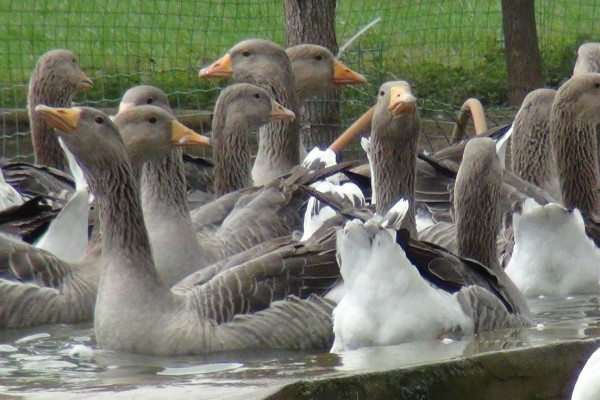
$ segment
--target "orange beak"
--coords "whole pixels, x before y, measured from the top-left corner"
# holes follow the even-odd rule
[[[93,82],[86,74],[82,72],[81,75],[81,79],[78,88],[78,90],[82,91],[86,91],[91,89],[93,86]]]
[[[409,87],[405,86],[393,86],[390,91],[390,101],[388,109],[394,117],[395,116],[408,113],[414,113],[416,106],[416,97],[413,96]]]
[[[219,77],[226,78],[231,78],[233,74],[232,65],[232,61],[231,57],[229,53],[226,53],[223,57],[216,61],[211,65],[200,70],[199,75],[200,77],[209,78],[215,78]]]
[[[172,145],[177,147],[206,146],[210,146],[210,139],[197,133],[175,120],[173,120],[172,127],[172,132],[171,141]]]
[[[334,60],[334,68],[333,85],[338,86],[352,84],[359,84],[367,82],[366,78],[362,75],[352,70],[337,60]]]
[[[52,127],[67,133],[73,133],[78,125],[82,110],[76,107],[72,108],[55,108],[46,106],[42,104],[36,105],[35,111]]]
[[[272,106],[269,118],[271,121],[286,120],[293,120],[295,117],[295,113],[292,111],[286,108],[276,101],[272,100]]]

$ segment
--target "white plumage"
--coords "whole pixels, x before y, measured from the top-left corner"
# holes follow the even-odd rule
[[[355,207],[363,207],[365,203],[364,195],[358,186],[351,182],[341,183],[344,177],[342,174],[338,173],[329,177],[324,181],[318,182],[312,185],[317,191],[346,199],[351,204]],[[302,240],[306,240],[312,236],[327,220],[336,216],[338,212],[327,205],[322,203],[312,196],[308,201],[304,217],[303,232]],[[301,164],[306,168],[314,170],[336,165],[336,155],[331,149],[321,150],[314,147]]]
[[[571,400],[596,400],[600,398],[600,349],[597,349],[590,357],[582,370],[574,387]]]
[[[64,150],[69,163],[69,167],[75,182],[76,190],[67,203],[53,221],[52,221],[44,235],[35,243],[35,246],[50,252],[65,261],[74,262],[80,259],[88,243],[88,221],[90,208],[90,204],[92,197],[87,188],[87,184],[82,171],[71,152],[67,149],[62,140],[62,138],[58,138],[60,145]]]
[[[373,218],[365,223],[355,220],[348,222],[344,228],[338,231],[337,242],[338,260],[347,291],[333,313],[335,339],[331,352],[338,352],[368,346],[398,344],[411,341],[435,340],[446,333],[458,332],[465,334],[473,334],[473,323],[461,307],[455,295],[434,287],[422,278],[418,271],[407,258],[403,250],[395,241],[394,235]],[[407,207],[407,201],[401,201],[400,208]],[[395,217],[393,225],[397,225],[401,218]],[[390,220],[389,216],[385,215],[383,221]],[[394,207],[391,212],[398,211]]]
[[[523,203],[522,212],[513,214],[513,224],[515,245],[512,256],[505,271],[525,296],[554,295],[559,296],[600,293],[600,251],[586,234],[583,219],[578,209],[570,211],[558,204],[552,203],[542,206],[529,198]]]

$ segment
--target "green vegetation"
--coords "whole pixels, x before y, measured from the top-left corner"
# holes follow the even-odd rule
[[[283,43],[284,33],[283,5],[281,0],[270,0],[108,1],[72,0],[68,1],[6,0],[0,7],[0,58],[5,61],[0,66],[0,98],[5,109],[25,107],[27,78],[38,57],[50,48],[66,47],[78,54],[82,67],[96,82],[87,100],[103,106],[113,106],[129,86],[142,82],[156,84],[169,93],[176,108],[211,108],[221,83],[197,79],[198,68],[217,58],[233,44],[246,37],[261,37]],[[341,57],[352,67],[369,76],[370,86],[345,90],[349,108],[354,113],[360,101],[363,109],[372,102],[375,90],[382,81],[396,77],[406,79],[413,83],[420,98],[457,108],[466,97],[477,96],[488,106],[504,107],[506,100],[506,76],[502,46],[500,2],[484,0],[408,1],[380,1],[338,0],[337,19],[338,42],[342,44],[363,26],[379,16],[382,20],[352,45]],[[547,85],[557,86],[570,73],[576,48],[582,41],[597,39],[596,6],[595,1],[541,0],[536,2],[539,33]]]

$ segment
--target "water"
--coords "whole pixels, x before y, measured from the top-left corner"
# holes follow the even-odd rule
[[[600,299],[596,296],[581,296],[570,298],[543,298],[529,301],[537,327],[520,330],[510,330],[487,333],[455,342],[443,343],[439,341],[360,349],[339,355],[320,352],[264,351],[227,352],[201,356],[161,357],[115,353],[95,348],[92,325],[59,325],[20,330],[0,331],[0,394],[19,395],[28,398],[103,398],[110,392],[111,398],[148,398],[165,397],[186,399],[192,397],[211,399],[259,398],[274,391],[281,386],[301,378],[342,376],[353,373],[379,371],[510,348],[542,345],[563,340],[580,339],[600,336]]]

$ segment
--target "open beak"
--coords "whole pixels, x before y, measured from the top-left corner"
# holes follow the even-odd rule
[[[232,65],[232,61],[231,57],[229,53],[228,53],[208,67],[202,68],[199,73],[199,77],[210,78],[220,77],[225,78],[231,78],[233,74]]]
[[[292,111],[284,107],[279,103],[273,100],[272,99],[272,104],[271,111],[268,118],[272,121],[285,120],[293,120],[295,117],[295,113]]]
[[[93,86],[93,82],[86,74],[82,72],[81,75],[81,79],[78,88],[78,90],[82,91],[86,91],[91,89]]]
[[[334,60],[334,68],[333,85],[338,86],[352,84],[359,84],[367,82],[366,78],[362,75],[352,70],[337,60]]]
[[[82,110],[76,107],[74,108],[55,108],[46,106],[42,104],[36,105],[35,111],[51,126],[62,131],[70,134],[74,132],[78,125]]]
[[[188,128],[179,122],[174,120],[172,124],[172,132],[171,141],[172,145],[177,147],[206,146],[210,146],[211,142],[207,137],[200,135],[194,131]]]
[[[405,86],[393,86],[390,91],[390,102],[388,108],[392,115],[393,116],[398,116],[402,114],[414,113],[416,106],[416,97],[413,96],[409,87]]]

